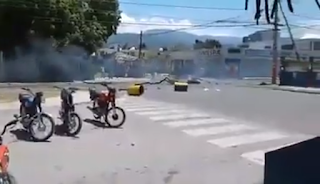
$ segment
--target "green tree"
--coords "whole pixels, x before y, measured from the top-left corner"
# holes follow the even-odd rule
[[[195,49],[207,49],[216,48],[220,48],[222,47],[221,43],[217,40],[211,39],[206,39],[205,41],[197,40],[195,40],[193,47]]]
[[[80,46],[90,53],[94,52],[97,48],[102,46],[104,42],[106,42],[109,36],[116,33],[118,27],[120,22],[120,14],[118,0],[31,0],[0,0],[0,50],[4,51],[8,56],[14,55],[14,48],[18,46],[26,48],[30,45],[30,37],[43,38],[54,38],[56,47],[62,47],[70,44],[74,44]]]

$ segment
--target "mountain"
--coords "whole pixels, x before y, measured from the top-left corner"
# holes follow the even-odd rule
[[[192,48],[193,44],[196,39],[200,40],[211,39],[215,39],[220,41],[222,45],[237,45],[242,42],[242,38],[240,37],[217,36],[213,36],[205,35],[200,36],[193,34],[181,31],[175,31],[164,29],[156,29],[152,30],[144,31],[143,37],[143,41],[149,49],[157,49],[161,47],[171,47],[178,44],[182,44],[188,47]],[[108,44],[118,44],[122,45],[127,44],[131,47],[133,46],[137,47],[139,40],[139,34],[131,33],[121,33],[111,36],[108,40]]]

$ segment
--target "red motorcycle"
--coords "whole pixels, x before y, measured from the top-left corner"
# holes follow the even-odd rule
[[[123,108],[116,106],[116,89],[114,88],[109,87],[106,83],[100,83],[100,84],[108,89],[108,91],[103,91],[99,92],[95,89],[89,89],[90,100],[93,102],[92,107],[88,106],[87,108],[93,112],[93,115],[96,120],[101,120],[102,117],[104,121],[109,127],[117,128],[120,127],[125,123],[126,119],[126,114]],[[114,124],[114,122],[118,122],[117,121],[119,122]]]

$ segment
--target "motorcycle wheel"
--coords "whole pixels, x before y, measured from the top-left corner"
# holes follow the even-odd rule
[[[123,108],[119,107],[114,107],[116,111],[119,111],[119,113],[113,114],[113,109],[111,108],[109,108],[106,112],[104,117],[105,121],[106,124],[110,127],[114,128],[118,128],[120,127],[125,123],[126,119],[126,114]],[[111,124],[111,121],[118,121],[119,119],[119,114],[121,118],[122,116],[122,119],[118,122],[120,123],[115,124]]]
[[[1,173],[0,182],[0,184],[15,184],[17,183],[15,179],[12,175],[8,173],[9,174],[5,174]]]
[[[49,115],[45,113],[40,113],[37,118],[36,118],[32,119],[29,125],[29,131],[31,135],[31,136],[35,142],[42,142],[46,141],[50,138],[51,138],[54,133],[54,129],[55,125],[53,118]],[[36,120],[38,119],[47,119],[50,123],[51,128],[50,129],[48,133],[44,136],[42,137],[38,137],[38,130],[37,130],[39,125],[38,124],[44,122],[36,122]],[[32,126],[35,124],[36,123],[36,126]],[[45,128],[46,129],[48,127],[45,127]],[[45,126],[47,125],[43,125]],[[35,127],[37,128],[34,128]]]
[[[81,131],[82,127],[82,120],[78,114],[74,112],[71,112],[68,117],[69,118],[66,118],[65,122],[64,122],[66,130],[66,134],[69,136],[76,136]],[[72,121],[73,118],[73,123]],[[74,123],[74,127],[73,125]]]

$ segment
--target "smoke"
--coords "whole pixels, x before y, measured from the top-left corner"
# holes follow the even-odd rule
[[[72,45],[70,45],[59,50],[53,47],[53,41],[49,39],[46,40],[34,39],[31,45],[27,50],[19,47],[15,48],[16,57],[13,59],[5,59],[3,65],[5,73],[3,77],[2,75],[1,81],[8,82],[64,82],[76,80],[92,79],[97,70],[93,63],[93,59],[89,57],[84,50],[79,47]]]

